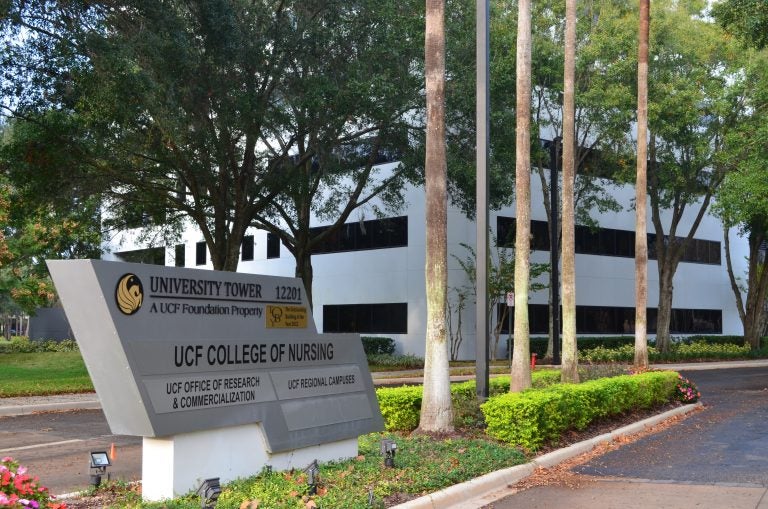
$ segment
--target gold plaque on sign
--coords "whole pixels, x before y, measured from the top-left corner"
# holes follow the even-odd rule
[[[307,328],[307,308],[302,306],[282,305],[266,305],[266,328]]]

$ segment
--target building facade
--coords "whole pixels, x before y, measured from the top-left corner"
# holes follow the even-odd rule
[[[406,207],[389,218],[377,218],[365,209],[312,255],[314,318],[319,332],[358,332],[364,336],[386,336],[395,339],[398,352],[423,356],[426,324],[425,270],[425,213],[423,188],[406,188]],[[577,333],[581,336],[633,335],[634,295],[634,187],[605,181],[608,190],[622,207],[621,212],[595,215],[598,229],[576,226],[576,252]],[[742,334],[742,327],[728,277],[723,249],[723,230],[720,221],[708,213],[700,225],[674,279],[672,334]],[[135,232],[122,232],[107,246],[105,259],[147,262],[211,270],[210,258],[200,233],[189,227],[174,246],[147,246],[137,242]],[[294,259],[273,235],[252,228],[243,242],[238,271],[291,277],[295,272]],[[470,255],[465,245],[474,246],[476,239],[475,223],[451,206],[448,221],[449,265],[449,290],[472,285],[458,260]],[[532,262],[549,263],[549,246],[544,199],[537,179],[532,179]],[[531,293],[529,311],[532,335],[548,335],[548,289]],[[658,273],[653,251],[653,227],[649,217],[648,311],[650,336],[654,334],[658,289]],[[475,353],[475,304],[470,300],[462,313],[462,343],[457,358],[473,360]],[[490,213],[489,226],[502,247],[514,230],[514,206]],[[746,274],[747,242],[731,230],[732,257],[736,277]],[[679,234],[687,233],[696,212],[691,209],[680,224]],[[504,355],[504,341],[500,341],[498,355]],[[508,335],[508,323],[502,324],[502,335]]]

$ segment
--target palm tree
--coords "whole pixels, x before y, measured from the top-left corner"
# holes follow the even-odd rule
[[[637,135],[636,204],[635,268],[635,350],[634,363],[636,367],[647,368],[648,364],[647,335],[647,234],[646,202],[647,182],[648,79],[649,8],[650,0],[639,0],[639,25]]]
[[[562,195],[562,263],[562,307],[563,311],[562,330],[562,363],[561,378],[563,382],[578,383],[578,364],[576,330],[575,256],[574,182],[575,174],[575,59],[576,33],[576,0],[566,0],[565,54],[563,108],[563,159],[562,172],[563,176]]]
[[[447,177],[445,135],[445,29],[444,24],[445,0],[426,0],[425,66],[427,118],[425,172],[426,180],[426,264],[425,268],[427,308],[426,350],[424,372],[424,387],[420,417],[419,430],[426,432],[451,431],[453,418],[450,390],[448,344],[446,324],[447,272]]]
[[[510,391],[518,392],[531,387],[531,375],[529,362],[530,352],[530,344],[528,310],[528,295],[530,260],[530,169],[531,75],[531,0],[518,0],[518,10],[516,76],[516,223],[515,254],[516,258],[515,273],[514,347]]]

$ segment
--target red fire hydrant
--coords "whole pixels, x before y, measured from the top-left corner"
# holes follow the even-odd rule
[[[536,365],[537,354],[536,353],[532,353],[531,356],[531,363],[530,365],[531,369],[534,369]]]

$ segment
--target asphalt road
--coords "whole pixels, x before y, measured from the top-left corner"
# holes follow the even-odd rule
[[[609,508],[685,508],[689,507],[751,509],[768,507],[768,367],[683,372],[682,374],[696,383],[703,394],[702,401],[707,406],[676,425],[593,459],[572,471],[586,476],[578,488],[556,485],[533,488],[511,495],[488,506],[495,509],[530,508],[546,509],[559,507],[600,509]]]
[[[681,424],[605,455],[578,469],[579,473],[591,475],[701,483],[733,483],[768,487],[768,368],[749,369],[701,371],[681,373],[697,384],[703,395],[702,401],[708,406],[705,411],[696,413]]]
[[[113,466],[107,470],[113,478],[129,481],[141,479],[141,437],[111,435],[102,410],[78,410],[65,412],[53,412],[0,418],[0,457],[10,456],[29,469],[31,474],[39,477],[42,484],[50,488],[52,494],[64,494],[79,491],[88,487],[90,479],[89,459],[91,451],[110,451],[114,442],[116,457]]]

